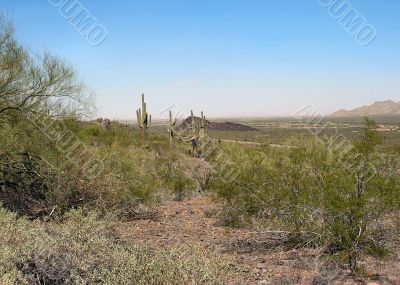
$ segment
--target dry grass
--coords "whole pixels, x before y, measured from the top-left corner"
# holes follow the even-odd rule
[[[136,245],[128,245],[121,242],[112,234],[113,225],[110,219],[99,220],[97,214],[93,213],[86,214],[82,211],[73,211],[67,214],[64,221],[45,224],[20,219],[1,208],[0,213],[0,223],[2,231],[0,233],[0,285],[19,284],[161,284],[225,284],[230,272],[230,266],[215,253],[194,247],[176,248],[154,252]]]

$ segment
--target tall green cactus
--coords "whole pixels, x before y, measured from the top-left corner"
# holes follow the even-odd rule
[[[191,126],[192,136],[190,140],[190,141],[192,145],[192,151],[193,155],[198,155],[198,125],[197,125],[193,111],[192,109],[191,112]]]
[[[170,109],[169,114],[169,119],[167,132],[169,133],[170,149],[172,150],[173,145],[174,131],[173,127],[175,126],[176,122],[176,117],[174,120],[172,116],[172,112]]]
[[[188,124],[189,129],[190,129],[192,134],[190,139],[184,139],[180,136],[179,139],[185,142],[191,142],[192,144],[192,154],[199,157],[201,156],[201,150],[199,150],[199,147],[204,140],[206,136],[207,125],[206,117],[205,117],[203,112],[201,112],[201,116],[200,121],[198,119],[196,122],[196,117],[195,117],[193,112],[191,109],[191,123],[190,127]]]
[[[192,109],[191,111],[191,126],[192,134],[192,138],[197,138],[197,134],[198,130],[197,125],[193,111]]]
[[[205,137],[206,133],[207,123],[206,118],[203,113],[203,110],[201,113],[201,119],[200,124],[199,135],[200,139],[203,139]]]
[[[150,116],[147,112],[146,104],[144,98],[144,94],[142,94],[142,107],[140,108],[136,111],[138,124],[141,130],[142,145],[143,144],[144,146],[147,140],[147,130],[151,125],[151,114]]]
[[[192,148],[193,154],[199,156],[201,155],[199,151],[199,146],[206,135],[207,122],[203,112],[201,112],[201,117],[199,122],[197,121],[196,123],[196,119],[192,110],[191,111],[191,126],[192,136],[191,140],[192,144]]]

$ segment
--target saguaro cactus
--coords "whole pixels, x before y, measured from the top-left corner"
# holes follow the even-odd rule
[[[147,138],[147,130],[151,125],[151,114],[150,116],[147,112],[146,104],[144,98],[144,94],[142,94],[142,106],[136,111],[138,124],[141,130],[141,136],[143,145],[145,145]]]
[[[176,117],[174,120],[172,116],[172,112],[170,109],[169,114],[169,119],[167,132],[169,133],[170,149],[172,150],[174,134],[174,130],[173,127],[175,126],[176,122]]]
[[[191,127],[192,135],[189,141],[191,142],[192,146],[192,151],[193,155],[197,155],[198,153],[197,149],[198,143],[198,128],[194,114],[192,109],[191,111]]]
[[[203,139],[205,137],[206,133],[207,123],[206,118],[203,113],[203,110],[201,113],[201,119],[200,124],[199,135],[200,139]]]
[[[191,142],[192,146],[192,154],[196,156],[200,157],[201,153],[201,151],[199,151],[199,147],[201,143],[205,138],[206,134],[207,124],[206,118],[203,113],[202,111],[200,121],[195,117],[193,112],[191,109],[191,124],[190,126],[188,125],[191,131],[191,138],[189,139],[184,139],[180,138],[180,140],[187,142]]]
[[[192,109],[191,111],[191,123],[192,137],[195,138],[197,137],[197,132],[198,130],[197,125],[193,111]]]

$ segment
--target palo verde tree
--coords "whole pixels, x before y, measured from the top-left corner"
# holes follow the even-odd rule
[[[60,159],[61,150],[57,146],[55,140],[49,140],[48,135],[56,129],[60,131],[58,136],[65,135],[67,130],[63,128],[66,118],[80,116],[89,114],[91,105],[91,96],[87,93],[84,85],[74,70],[66,63],[48,53],[40,55],[33,55],[16,40],[13,24],[0,15],[0,143],[0,203],[12,210],[22,213],[32,213],[33,209],[42,209],[48,206],[49,193],[58,188],[53,182],[61,171],[58,169],[71,167],[64,159]],[[45,122],[47,128],[39,130],[32,122]]]
[[[387,180],[385,171],[381,171],[382,167],[385,163],[383,154],[379,154],[378,146],[384,141],[378,132],[376,123],[372,120],[366,118],[364,132],[361,138],[354,143],[353,148],[344,158],[338,157],[337,161],[339,164],[334,167],[336,175],[326,172],[325,179],[334,183],[327,196],[327,200],[332,202],[325,205],[327,215],[325,217],[328,228],[332,238],[331,242],[339,247],[346,253],[350,270],[355,271],[358,267],[358,261],[359,257],[364,250],[374,242],[372,238],[371,226],[377,219],[381,219],[385,214],[393,209],[391,205],[391,199],[396,196],[396,187]],[[343,174],[339,168],[343,168]],[[373,246],[377,247],[380,245],[374,244]]]
[[[0,16],[0,118],[10,114],[30,115],[60,117],[86,114],[90,109],[91,104],[90,96],[86,96],[84,86],[73,69],[63,61],[47,53],[39,56],[32,56],[24,47],[19,44],[15,38],[14,29],[12,24]]]

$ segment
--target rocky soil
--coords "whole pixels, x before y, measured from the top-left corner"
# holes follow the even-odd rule
[[[317,249],[294,249],[286,246],[286,234],[278,231],[260,232],[249,229],[235,229],[219,226],[214,214],[218,209],[208,197],[197,197],[183,202],[171,201],[166,202],[158,208],[158,216],[147,219],[141,219],[120,225],[116,233],[124,240],[146,245],[154,250],[176,246],[196,246],[216,250],[222,255],[231,258],[243,279],[239,282],[234,278],[230,284],[300,284],[304,285],[333,284],[400,284],[400,272],[392,266],[388,266],[384,263],[371,263],[366,270],[369,277],[362,279],[350,275],[343,267],[328,264]]]

